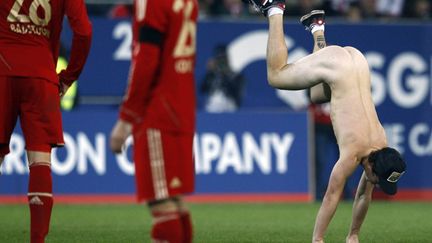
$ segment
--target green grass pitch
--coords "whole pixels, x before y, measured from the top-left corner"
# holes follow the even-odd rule
[[[315,217],[320,203],[271,203],[265,204],[249,203],[201,204],[193,203],[189,205],[193,216],[195,235],[194,242],[198,243],[225,242],[237,243],[242,242],[310,242]],[[150,242],[149,233],[151,222],[149,214],[144,205],[66,205],[56,204],[52,216],[50,233],[46,241],[47,243],[84,242],[132,242]],[[378,242],[383,243],[421,243],[432,242],[432,203],[382,202],[374,201],[371,205],[360,235],[361,242],[368,243]],[[28,242],[29,232],[29,214],[27,205],[0,205],[0,242]],[[351,214],[351,202],[342,202],[327,232],[326,242],[343,242],[350,224]]]

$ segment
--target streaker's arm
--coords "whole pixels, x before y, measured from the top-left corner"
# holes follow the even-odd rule
[[[367,178],[372,176],[367,176],[366,170],[363,173],[358,186],[353,206],[352,221],[351,225],[350,230],[346,239],[346,243],[358,243],[358,235],[362,224],[366,216],[370,203],[372,199],[372,193],[374,188],[374,184]],[[375,177],[371,180],[376,179]]]
[[[354,171],[357,168],[358,164],[354,162],[357,159],[353,156],[345,155],[342,153],[340,158],[335,165],[331,173],[329,181],[327,190],[323,199],[322,204],[317,215],[313,235],[313,242],[323,242],[325,233],[330,222],[337,208],[339,202],[347,179]],[[346,151],[346,148],[340,148],[340,151]]]
[[[324,242],[324,236],[330,222],[336,211],[347,177],[343,171],[341,164],[336,163],[331,174],[329,181],[328,187],[317,216],[314,229],[312,242],[316,242]]]

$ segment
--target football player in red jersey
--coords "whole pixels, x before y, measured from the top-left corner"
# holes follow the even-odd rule
[[[189,212],[184,205],[181,196],[194,191],[193,137],[195,129],[195,83],[194,78],[196,27],[198,8],[197,0],[134,0],[134,6],[132,56],[130,83],[122,105],[121,104],[119,118],[112,131],[110,145],[113,152],[121,152],[124,143],[128,135],[132,133],[134,141],[134,155],[137,191],[138,200],[147,201],[154,221],[151,236],[153,242],[187,243],[192,241],[192,226]]]
[[[30,171],[29,176],[28,199],[30,209],[31,225],[31,243],[43,242],[49,230],[49,224],[53,202],[50,160],[51,148],[64,145],[62,130],[60,107],[60,97],[80,74],[89,52],[91,40],[91,26],[83,0],[3,0],[0,6],[0,113],[3,117],[0,121],[0,164],[4,159],[5,155],[9,153],[9,146],[10,138],[19,116],[26,143],[27,154]],[[59,39],[65,14],[73,31],[72,49],[68,67],[57,76],[56,67],[60,44]]]

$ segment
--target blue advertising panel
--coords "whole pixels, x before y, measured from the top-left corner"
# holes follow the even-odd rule
[[[274,113],[270,112],[258,113],[239,112],[231,114],[211,114],[201,113],[198,118],[198,131],[195,141],[197,181],[197,192],[228,193],[287,193],[307,193],[309,189],[308,176],[308,122],[306,113]]]
[[[363,52],[371,68],[372,86],[372,93],[379,117],[386,130],[389,145],[398,149],[404,156],[408,165],[407,172],[400,181],[401,192],[405,191],[425,193],[432,199],[432,179],[427,172],[432,171],[432,89],[432,44],[432,25],[428,24],[415,25],[409,24],[349,24],[333,23],[329,20],[326,26],[326,38],[328,43],[346,46],[353,46]],[[267,85],[265,58],[268,28],[266,21],[200,21],[198,25],[197,44],[196,83],[199,110],[203,109],[206,95],[200,92],[200,87],[204,77],[209,60],[214,54],[216,45],[226,45],[231,68],[234,72],[241,73],[245,79],[245,84],[240,111],[272,110],[304,110],[308,103],[304,92],[277,91]],[[94,35],[93,44],[88,62],[79,81],[79,93],[82,98],[91,97],[122,96],[126,87],[131,52],[129,47],[132,35],[129,21],[93,19]],[[296,22],[285,22],[285,37],[289,53],[289,63],[309,54],[312,49],[312,37]],[[237,141],[244,141],[237,136],[244,136],[240,130],[233,135],[220,130],[220,140],[230,142],[235,135]],[[250,132],[256,140],[256,132],[257,127],[253,127]],[[216,129],[223,129],[223,125],[209,125]],[[236,167],[225,170],[227,177]],[[260,162],[255,162],[256,171],[260,170]],[[96,173],[94,167],[89,167],[89,173]],[[215,191],[222,189],[215,186],[208,190]],[[73,139],[80,137],[85,141],[83,137],[73,133]],[[94,142],[96,134],[87,138]],[[64,41],[71,33],[66,31]],[[84,151],[89,154],[98,152]],[[272,190],[277,190],[275,185]]]
[[[194,143],[196,162],[196,194],[239,193],[256,193],[301,194],[308,198],[309,190],[307,113],[242,113],[218,114],[198,113],[198,127]],[[126,153],[115,156],[109,149],[109,134],[117,116],[116,110],[67,112],[63,114],[65,147],[54,151],[52,158],[53,185],[55,194],[133,194],[135,190],[133,174],[134,170],[131,153],[131,141],[128,140]],[[26,194],[27,190],[27,169],[24,150],[25,143],[18,128],[11,141],[11,151],[2,167],[3,174],[0,178],[0,195]]]

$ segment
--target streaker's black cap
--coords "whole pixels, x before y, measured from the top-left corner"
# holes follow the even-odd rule
[[[373,163],[373,172],[378,176],[379,180],[378,184],[382,191],[387,194],[392,195],[397,194],[397,183],[400,178],[405,172],[406,168],[406,164],[404,160],[398,151],[389,147],[387,147],[382,149],[372,152],[369,157],[369,161]]]

